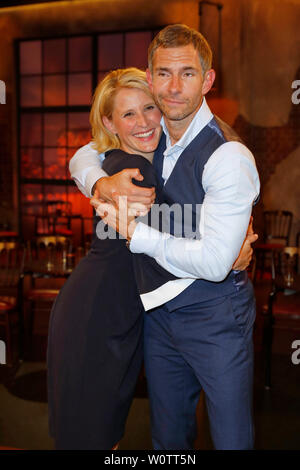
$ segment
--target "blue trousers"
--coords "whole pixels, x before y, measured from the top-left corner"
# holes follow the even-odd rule
[[[151,411],[151,421],[153,445],[154,449],[176,450],[183,449],[192,449],[196,438],[196,408],[199,398],[200,391],[204,389],[212,439],[216,449],[253,449],[254,435],[252,409],[253,368],[253,352],[252,333],[255,316],[255,301],[252,285],[250,281],[232,295],[193,305],[169,312],[166,305],[152,310],[145,314],[144,341],[145,368],[147,379]]]

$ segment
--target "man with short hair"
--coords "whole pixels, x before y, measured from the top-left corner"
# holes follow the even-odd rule
[[[252,449],[253,443],[252,395],[253,360],[252,329],[255,318],[255,303],[252,286],[245,271],[231,270],[246,235],[252,207],[259,194],[259,180],[253,156],[229,127],[211,113],[204,96],[211,89],[216,74],[211,67],[212,55],[209,45],[200,33],[184,25],[172,25],[163,29],[154,39],[149,48],[147,78],[155,99],[163,114],[162,122],[163,134],[153,162],[167,204],[190,204],[193,208],[198,204],[202,204],[199,230],[201,239],[178,238],[141,223],[133,223],[125,235],[129,239],[131,252],[144,253],[152,257],[164,268],[186,283],[179,294],[145,314],[145,364],[151,408],[152,437],[154,449],[192,449],[196,436],[196,421],[195,412],[201,389],[205,392],[212,437],[216,449]],[[70,165],[72,176],[87,195],[93,185],[104,200],[111,201],[114,193],[130,196],[130,201],[140,201],[150,206],[154,196],[150,189],[132,187],[130,179],[141,177],[133,170],[126,170],[109,178],[101,173],[98,156],[86,145],[76,153]],[[103,214],[100,201],[94,201],[98,212]],[[91,164],[83,164],[87,157]],[[173,289],[172,280],[167,287]]]

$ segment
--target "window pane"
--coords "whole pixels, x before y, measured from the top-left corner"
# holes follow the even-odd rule
[[[88,198],[84,197],[81,196],[83,195],[79,192],[77,187],[72,186],[68,188],[68,199],[72,204],[72,213],[75,214],[81,214],[83,218],[84,217],[92,217],[93,215],[93,209]],[[88,221],[86,221],[85,226],[85,228],[89,228],[90,232],[92,228],[92,223]]]
[[[28,107],[41,106],[42,102],[41,83],[41,77],[25,77],[21,78],[21,106]]]
[[[68,199],[68,189],[66,186],[54,185],[46,185],[44,186],[45,190],[45,201],[67,201]]]
[[[133,33],[126,33],[126,40],[125,67],[130,67],[132,66],[144,69],[146,69],[147,65],[147,50],[149,45],[151,41],[151,32],[135,32]]]
[[[54,40],[45,40],[43,43],[43,70],[45,74],[50,73],[56,73],[65,72],[66,68],[66,39],[56,39]]]
[[[69,39],[68,44],[68,58],[69,62],[68,67],[69,71],[74,72],[90,71],[92,68],[92,42],[91,37],[79,37],[77,38],[73,38]]]
[[[60,106],[66,104],[66,93],[65,76],[61,75],[56,75],[52,76],[44,76],[44,106]]]
[[[41,63],[41,41],[25,41],[20,44],[20,70],[21,74],[40,74],[42,70]]]
[[[22,113],[21,118],[21,136],[20,140],[21,142],[21,146],[38,146],[42,144],[42,116],[39,114],[32,114]]]
[[[109,70],[123,67],[123,34],[108,34],[99,36],[98,41],[98,70]]]
[[[50,179],[66,179],[66,148],[55,148],[57,149],[49,148],[44,148],[44,177]]]
[[[73,74],[68,77],[69,82],[68,83],[68,105],[90,105],[92,96],[92,85],[91,74]]]
[[[47,113],[44,117],[44,145],[47,146],[59,147],[63,147],[67,146],[65,133],[66,129],[66,115],[63,113]]]
[[[98,83],[102,81],[105,76],[106,76],[108,72],[99,72],[98,75]]]
[[[68,116],[68,126],[69,130],[68,135],[68,146],[73,148],[73,150],[87,144],[91,140],[91,136],[89,120],[89,113],[70,113]]]
[[[26,214],[42,213],[41,202],[43,198],[42,189],[42,185],[25,184],[21,184],[21,191],[22,213]]]
[[[42,171],[42,148],[23,148],[21,151],[21,177],[26,178],[43,178]]]

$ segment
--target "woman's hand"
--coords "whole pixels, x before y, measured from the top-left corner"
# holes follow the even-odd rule
[[[112,227],[115,231],[119,232],[122,236],[130,241],[132,237],[137,224],[136,224],[135,220],[136,210],[133,211],[129,208],[127,198],[126,196],[120,196],[116,197],[114,203],[109,203],[105,202],[97,197],[97,192],[94,197],[90,201],[91,204],[95,209],[97,213],[102,219],[105,223]]]

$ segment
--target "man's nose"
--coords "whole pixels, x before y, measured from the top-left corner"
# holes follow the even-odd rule
[[[180,92],[182,88],[182,85],[180,77],[176,75],[175,75],[173,76],[172,76],[169,82],[169,88],[170,92],[174,94]]]

